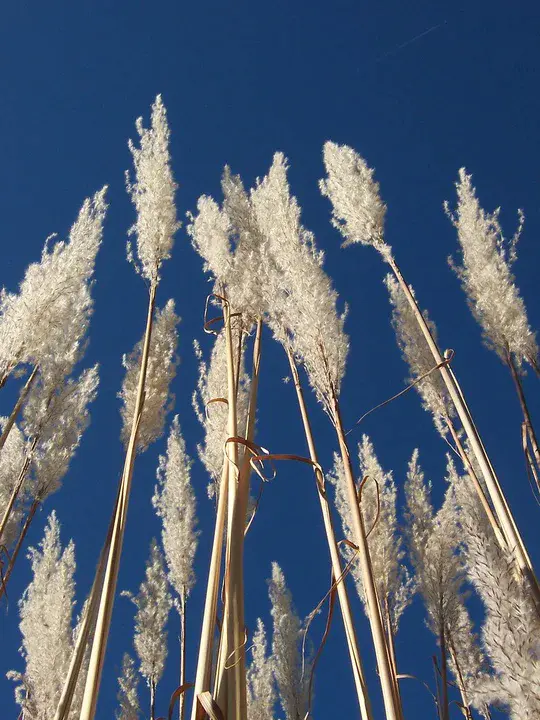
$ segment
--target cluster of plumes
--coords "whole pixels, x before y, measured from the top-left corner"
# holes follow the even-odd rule
[[[540,716],[540,651],[539,647],[540,619],[525,581],[517,574],[515,562],[511,552],[501,548],[494,538],[492,530],[475,495],[464,481],[456,485],[456,500],[458,519],[467,574],[484,604],[485,616],[482,632],[483,645],[493,670],[491,674],[483,676],[474,689],[475,703],[507,706],[513,720],[531,720]]]
[[[181,433],[178,416],[174,416],[167,443],[166,456],[160,456],[157,474],[158,480],[153,499],[153,503],[157,514],[162,520],[162,542],[168,569],[168,578],[178,597],[186,599],[195,581],[193,564],[198,542],[198,533],[195,529],[197,521],[195,496],[190,479],[192,462],[186,453],[185,443]]]
[[[490,214],[485,212],[480,205],[469,174],[462,167],[459,172],[459,180],[456,184],[458,201],[455,213],[451,213],[446,202],[445,207],[448,215],[456,228],[461,251],[461,264],[454,267],[461,281],[473,315],[482,328],[485,341],[506,363],[509,352],[518,368],[526,361],[538,369],[538,347],[535,335],[528,322],[525,306],[515,282],[511,267],[516,258],[516,247],[523,225],[523,214],[519,212],[519,226],[512,240],[506,243],[499,221],[499,208]]]
[[[139,720],[140,714],[140,707],[138,697],[138,675],[133,658],[126,652],[123,657],[121,672],[118,682],[119,684],[119,689],[117,697],[118,703],[118,709],[115,714],[116,720]]]
[[[251,648],[251,662],[248,667],[246,676],[247,688],[247,702],[248,720],[271,720],[276,699],[275,680],[274,676],[275,664],[273,656],[268,654],[268,645],[265,627],[260,617],[257,621],[257,627],[252,639]]]
[[[434,370],[436,363],[404,292],[392,275],[388,274],[385,279],[385,284],[388,290],[392,311],[392,324],[395,331],[398,345],[409,368],[409,382],[413,382],[426,375],[424,379],[416,383],[415,387],[420,395],[424,409],[431,413],[437,431],[444,437],[448,431],[447,421],[455,416],[455,410],[450,398],[445,384],[438,370]],[[437,343],[437,329],[425,311],[424,316],[434,339]]]
[[[414,584],[406,567],[402,562],[405,555],[402,538],[398,530],[396,511],[397,489],[391,472],[385,472],[380,465],[369,437],[364,435],[358,449],[363,483],[359,502],[367,535],[371,561],[378,597],[388,608],[392,625],[392,631],[396,633],[401,615],[411,600],[414,589]],[[347,491],[343,463],[340,457],[335,453],[333,472],[328,476],[336,490],[335,503],[341,518],[344,536],[349,540],[354,537],[351,511]],[[367,613],[367,603],[359,563],[353,561],[351,573],[355,581],[357,591]],[[345,546],[343,552],[347,560],[351,561],[355,554],[352,548]]]
[[[40,262],[31,264],[27,269],[18,293],[8,293],[3,289],[0,298],[0,382],[4,381],[9,374],[20,364],[38,365],[43,368],[51,364],[63,366],[68,374],[84,350],[84,340],[89,324],[92,307],[90,288],[96,257],[102,238],[103,223],[107,206],[105,200],[105,187],[91,198],[85,201],[72,228],[67,242],[56,242],[51,248],[46,241]]]
[[[271,605],[271,614],[273,622],[272,655],[274,666],[274,673],[278,689],[280,703],[285,714],[286,720],[304,720],[309,707],[309,684],[311,672],[311,658],[303,658],[300,650],[303,634],[303,625],[293,606],[291,594],[286,585],[284,574],[279,565],[275,561],[272,565],[272,576],[269,582],[269,594]]]
[[[457,527],[456,488],[465,482],[458,474],[452,460],[448,458],[447,473],[448,485],[442,507],[435,513],[430,496],[431,484],[426,482],[418,460],[418,451],[415,450],[409,464],[405,489],[407,505],[407,536],[410,556],[415,572],[415,579],[426,608],[429,627],[439,641],[443,632],[450,659],[450,665],[459,686],[462,682],[469,701],[475,704],[481,713],[485,713],[487,705],[484,699],[478,696],[478,687],[486,680],[486,659],[472,629],[472,625],[465,603],[466,596],[462,588],[465,578],[462,559],[458,553],[461,537]]]
[[[264,244],[266,302],[269,324],[276,338],[285,345],[289,345],[298,359],[304,364],[311,384],[324,407],[332,413],[332,397],[338,395],[345,370],[349,344],[344,329],[345,314],[337,311],[338,296],[323,268],[323,253],[317,250],[313,234],[303,228],[300,222],[300,209],[295,197],[291,196],[287,176],[288,163],[282,153],[276,153],[270,170],[251,193],[251,201]]]
[[[99,382],[98,365],[92,368],[82,371],[78,377],[65,381],[60,368],[60,373],[40,374],[38,381],[33,386],[24,409],[22,425],[29,447],[34,439],[38,440],[32,455],[32,474],[27,485],[27,490],[33,499],[43,500],[58,489],[79,444],[83,433],[90,423],[89,405],[95,399]]]
[[[18,683],[15,694],[16,700],[21,707],[26,720],[50,720],[55,714],[62,691],[77,633],[72,630],[72,620],[75,592],[74,572],[76,567],[73,541],[63,550],[60,541],[60,526],[54,512],[48,518],[43,540],[38,548],[31,548],[29,552],[33,578],[19,603],[21,621],[20,627],[23,638],[20,652],[25,662],[24,673],[12,671],[7,676]],[[70,716],[74,720],[79,716],[85,672],[82,672],[75,693]]]
[[[320,182],[321,193],[329,199],[332,204],[332,223],[340,232],[344,238],[343,247],[356,243],[372,245],[385,257],[390,257],[391,249],[384,241],[384,222],[387,207],[380,198],[379,185],[374,179],[374,172],[360,155],[350,147],[327,141],[324,146],[323,156],[327,177]]]
[[[204,197],[199,200],[197,217],[192,216],[188,230],[195,248],[205,260],[205,268],[215,277],[217,287],[226,293],[234,310],[242,312],[248,325],[257,317],[264,317],[278,340],[291,348],[306,367],[310,381],[321,401],[328,407],[330,397],[339,393],[348,351],[348,339],[343,330],[345,316],[336,312],[338,297],[322,267],[323,254],[316,249],[314,238],[300,223],[300,209],[295,198],[291,196],[287,178],[287,162],[282,153],[276,153],[268,175],[258,182],[248,195],[239,178],[226,171],[222,182],[224,201],[221,209],[212,198]]]
[[[172,601],[168,586],[168,582],[163,555],[156,541],[152,540],[150,551],[150,556],[147,562],[145,579],[141,584],[137,595],[133,596],[129,593],[123,593],[132,599],[137,608],[135,619],[134,645],[140,664],[140,673],[145,679],[149,687],[157,685],[162,675],[165,665],[167,654],[167,633],[165,629]]]
[[[142,452],[163,434],[166,417],[174,403],[174,397],[170,393],[170,384],[175,376],[178,363],[177,349],[178,337],[177,326],[180,320],[175,311],[175,303],[171,298],[161,310],[157,309],[155,313],[150,343],[145,387],[144,406],[140,420],[137,438],[137,451]],[[123,362],[126,372],[121,391],[119,395],[123,403],[121,411],[123,425],[121,437],[126,447],[130,438],[137,399],[144,339],[143,337],[129,355],[124,355]]]
[[[144,128],[142,118],[138,118],[136,125],[140,138],[140,148],[136,148],[130,140],[129,145],[132,154],[135,171],[135,181],[130,180],[129,172],[125,172],[127,187],[137,211],[137,218],[129,233],[137,235],[137,246],[136,250],[138,263],[134,260],[133,249],[128,242],[128,258],[134,263],[137,270],[152,286],[159,282],[159,272],[162,261],[170,257],[175,233],[180,226],[177,220],[175,201],[176,186],[171,169],[169,147],[170,130],[167,122],[166,111],[159,94],[152,106],[151,125],[149,129]]]
[[[14,425],[0,453],[0,518],[7,507],[24,464],[27,450],[24,435],[18,427]],[[8,549],[15,539],[23,513],[22,503],[17,503],[10,515],[3,533],[0,537],[0,545]],[[0,417],[0,432],[4,429],[7,418]]]
[[[224,448],[228,435],[228,390],[226,344],[225,334],[221,332],[216,336],[209,361],[205,362],[202,358],[202,351],[197,342],[195,346],[196,354],[199,361],[199,375],[197,387],[193,394],[192,404],[198,419],[204,431],[204,440],[197,447],[199,457],[209,475],[208,494],[210,498],[217,497],[224,460]],[[237,393],[236,398],[239,434],[243,434],[248,415],[250,380],[245,368],[245,343],[242,342],[241,349],[239,381],[237,385]],[[240,323],[235,323],[236,317],[233,321],[233,345],[238,343],[239,338],[238,334],[241,330]]]

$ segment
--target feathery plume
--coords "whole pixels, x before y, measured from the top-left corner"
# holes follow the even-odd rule
[[[267,640],[265,627],[260,617],[257,621],[257,627],[252,640],[252,660],[247,670],[247,686],[248,720],[270,720],[273,716],[273,710],[276,700],[276,695],[274,673],[274,657],[267,655]]]
[[[365,480],[362,491],[360,504],[366,529],[373,573],[380,602],[388,605],[393,634],[396,632],[401,615],[410,602],[413,591],[413,583],[408,570],[402,561],[405,555],[401,536],[398,532],[396,509],[397,489],[391,472],[385,472],[380,465],[370,438],[364,434],[358,449],[362,476]],[[354,538],[351,514],[347,493],[342,459],[335,453],[333,472],[328,476],[336,489],[336,506],[341,517],[343,530],[345,537]],[[354,563],[351,570],[359,595],[367,612],[366,600],[359,563]],[[354,554],[353,550],[347,547],[343,552],[349,561]]]
[[[410,461],[405,488],[407,503],[406,515],[408,540],[412,563],[416,573],[416,581],[428,614],[428,625],[440,644],[444,665],[448,661],[458,686],[471,703],[476,705],[481,713],[485,714],[487,705],[477,701],[477,688],[486,678],[486,659],[478,643],[465,602],[462,586],[465,579],[462,560],[457,552],[460,544],[460,534],[458,530],[455,495],[457,486],[464,482],[459,476],[452,461],[448,458],[447,473],[448,487],[441,507],[436,513],[431,503],[430,494],[431,484],[426,482],[418,460],[418,450],[415,450]]]
[[[33,388],[24,410],[23,425],[27,438],[39,438],[33,456],[33,477],[30,490],[32,497],[41,501],[60,488],[61,482],[68,470],[70,462],[90,421],[89,404],[95,399],[99,382],[98,365],[83,371],[78,378],[73,378],[62,384],[54,374],[40,376],[40,380]]]
[[[174,416],[167,443],[166,456],[160,456],[157,474],[158,481],[152,502],[163,524],[162,539],[168,570],[169,581],[179,597],[187,597],[195,581],[193,564],[198,542],[198,533],[195,529],[196,523],[196,503],[190,477],[192,462],[186,453],[185,444],[180,428],[178,416]]]
[[[72,630],[71,626],[75,589],[74,578],[75,562],[73,541],[63,551],[60,540],[60,525],[53,511],[48,519],[43,540],[38,547],[29,550],[33,578],[19,603],[21,621],[20,626],[23,639],[20,651],[26,665],[24,673],[11,671],[7,676],[19,683],[16,689],[16,700],[28,720],[50,720],[54,715],[62,691],[64,679],[69,665],[72,642]]]
[[[144,405],[137,438],[137,452],[145,451],[163,433],[167,414],[170,410],[174,399],[170,394],[170,384],[176,373],[176,368],[179,361],[176,353],[178,341],[177,325],[181,319],[176,315],[174,302],[171,298],[162,310],[156,309],[151,339],[146,381]],[[143,339],[137,343],[132,353],[123,356],[123,366],[127,369],[119,397],[124,402],[121,411],[123,423],[122,439],[126,447],[129,441],[136,402],[143,345]]]
[[[540,662],[538,644],[540,621],[534,603],[522,578],[516,575],[514,559],[509,551],[501,548],[493,539],[490,526],[486,522],[478,503],[465,482],[460,482],[456,492],[466,569],[468,576],[484,604],[485,618],[482,630],[483,645],[493,668],[493,674],[484,676],[474,689],[474,699],[477,704],[503,704],[509,707],[511,716],[517,720],[532,720],[540,715]]]
[[[90,281],[93,274],[96,256],[102,240],[103,223],[107,207],[105,200],[106,186],[91,198],[86,199],[72,228],[67,242],[57,242],[50,248],[48,239],[45,244],[40,262],[31,264],[27,269],[18,294],[2,292],[0,298],[0,382],[4,380],[17,365],[28,363],[32,365],[61,364],[67,367],[69,372],[81,355],[93,305],[90,290]]]
[[[323,253],[317,250],[314,236],[300,225],[300,210],[295,197],[291,196],[287,178],[288,160],[280,153],[276,153],[268,175],[260,181],[251,193],[251,200],[260,231],[267,244],[265,252],[269,258],[266,266],[269,279],[266,285],[269,323],[277,339],[287,346],[291,346],[294,352],[305,365],[309,380],[320,402],[328,409],[329,397],[339,394],[348,352],[348,339],[343,330],[345,315],[337,313],[338,296],[322,267]],[[273,265],[272,273],[267,269]]]
[[[448,431],[445,419],[455,417],[455,411],[444,382],[438,370],[431,372],[435,366],[435,361],[414,315],[410,305],[398,283],[390,273],[385,277],[385,284],[388,290],[392,309],[392,325],[396,334],[396,340],[410,371],[409,382],[413,382],[430,371],[430,374],[415,385],[416,389],[420,395],[424,409],[431,413],[437,430],[443,438]],[[437,331],[434,323],[430,320],[426,310],[423,315],[433,337],[437,343]]]
[[[350,147],[327,141],[323,149],[323,156],[327,177],[319,182],[322,195],[328,197],[332,205],[332,223],[344,237],[343,247],[357,242],[367,245],[372,245],[383,255],[391,253],[391,248],[383,242],[384,222],[387,207],[380,198],[379,185],[373,178],[374,170],[369,167],[361,156]]]
[[[119,688],[117,698],[119,707],[115,714],[116,720],[139,720],[140,716],[140,710],[137,692],[138,678],[134,661],[128,653],[125,653],[123,657],[121,675],[118,680]]]
[[[269,582],[269,593],[273,623],[272,652],[274,663],[274,671],[278,689],[280,702],[287,720],[304,720],[308,707],[308,690],[310,671],[310,663],[306,662],[302,674],[302,664],[299,646],[301,640],[302,624],[293,607],[291,594],[286,585],[283,572],[277,562],[272,562],[272,576]]]
[[[126,592],[122,593],[131,599],[136,606],[134,645],[140,664],[140,673],[145,679],[149,687],[156,686],[161,678],[165,665],[167,654],[167,633],[165,629],[171,605],[171,597],[169,591],[163,556],[157,543],[154,539],[151,544],[150,555],[146,567],[146,578],[140,586],[139,592],[135,597]]]
[[[128,257],[140,274],[154,286],[159,280],[159,272],[162,261],[170,258],[175,232],[181,227],[176,215],[175,196],[177,186],[174,180],[170,164],[169,142],[170,134],[165,107],[159,94],[152,106],[150,129],[144,128],[142,117],[137,118],[136,126],[140,139],[140,147],[136,147],[130,139],[129,144],[135,169],[135,180],[130,179],[129,171],[125,171],[127,189],[137,210],[137,218],[135,224],[129,229],[129,234],[137,237],[137,262],[135,261],[131,243],[128,241]]]
[[[524,303],[519,293],[511,268],[517,257],[516,246],[522,230],[524,218],[520,210],[518,229],[510,242],[506,242],[499,221],[499,208],[490,214],[481,209],[471,177],[463,167],[459,172],[459,180],[456,184],[458,199],[456,212],[452,213],[447,202],[445,208],[448,216],[457,230],[462,265],[452,266],[460,279],[474,317],[481,326],[485,343],[498,354],[503,361],[507,363],[507,353],[511,354],[519,369],[524,361],[538,368],[538,347],[535,336],[529,324]]]

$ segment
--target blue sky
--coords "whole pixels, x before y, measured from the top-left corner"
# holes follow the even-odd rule
[[[126,233],[134,213],[124,189],[123,171],[131,166],[127,138],[135,136],[134,118],[147,115],[154,96],[162,92],[173,132],[171,149],[181,216],[193,208],[200,193],[218,194],[221,169],[226,162],[250,184],[266,172],[277,149],[289,157],[291,186],[302,207],[305,225],[314,231],[342,300],[350,304],[348,326],[352,347],[342,396],[346,424],[403,387],[405,368],[394,341],[380,260],[369,248],[339,249],[339,236],[329,223],[329,204],[318,194],[317,181],[322,175],[321,147],[326,138],[352,145],[374,166],[388,210],[387,235],[406,276],[439,327],[441,345],[456,350],[454,365],[537,566],[540,561],[537,540],[538,507],[532,502],[519,445],[520,414],[509,376],[494,355],[485,349],[446,258],[456,250],[455,232],[441,210],[444,199],[454,200],[453,183],[462,164],[471,172],[485,208],[503,205],[502,223],[512,234],[518,206],[524,208],[527,220],[516,271],[533,327],[540,327],[536,271],[539,265],[539,47],[540,11],[535,3],[476,0],[454,2],[349,0],[258,3],[203,0],[197,3],[85,1],[64,2],[9,3],[0,10],[0,215],[2,284],[13,291],[51,232],[65,236],[84,198],[108,183],[110,207],[96,272],[95,309],[86,364],[101,363],[101,390],[92,410],[92,423],[62,490],[48,501],[30,532],[30,545],[40,541],[47,514],[55,507],[63,526],[63,540],[75,539],[79,601],[88,590],[122,468],[118,392],[122,379],[121,357],[140,337],[144,324],[146,288],[125,260]],[[268,616],[267,581],[272,559],[281,562],[300,613],[305,616],[327,591],[329,564],[312,476],[306,467],[283,464],[265,494],[246,547],[248,627]],[[202,333],[202,313],[208,286],[184,230],[179,230],[172,260],[166,264],[157,302],[174,297],[182,319],[180,343],[181,364],[174,385],[176,407],[192,456],[201,435],[189,401],[197,378],[191,341],[197,337],[207,352],[210,340]],[[373,415],[364,423],[385,469],[393,469],[400,490],[411,451],[417,446],[437,499],[442,495],[445,449],[412,393]],[[258,438],[275,452],[304,453],[305,449],[291,386],[280,381],[288,372],[283,352],[264,336]],[[142,579],[150,540],[160,529],[150,504],[161,440],[137,461],[119,588],[135,590]],[[356,702],[338,615],[316,677],[315,718],[356,717]],[[0,705],[4,717],[17,717],[11,683],[2,677],[9,668],[22,669],[15,602],[30,579],[28,562],[22,559],[11,584],[9,606],[1,609]],[[400,670],[432,683],[433,640],[424,625],[419,599],[405,613],[396,643]],[[202,534],[196,566],[199,579],[190,602],[188,676],[192,678],[214,511],[205,495],[206,477],[198,460],[193,472]],[[113,716],[120,656],[132,646],[133,606],[127,599],[117,600],[97,717]],[[158,693],[158,713],[164,713],[177,679],[177,618],[170,616],[170,662]],[[410,680],[403,688],[405,716],[434,717],[430,697],[421,685]],[[356,597],[353,602],[375,707],[382,715],[367,623]],[[327,418],[310,398],[314,429],[325,468],[330,465],[335,443]],[[533,414],[540,419],[538,380],[530,374],[525,381]],[[1,392],[0,412],[8,412],[15,384]],[[315,642],[323,628],[314,627]]]

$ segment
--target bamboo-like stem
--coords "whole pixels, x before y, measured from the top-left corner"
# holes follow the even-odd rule
[[[488,519],[492,528],[497,541],[501,548],[508,548],[507,542],[501,531],[499,524],[470,459],[455,427],[451,419],[447,417],[446,423],[455,445],[456,449],[479,498]]]
[[[95,714],[113,607],[126,521],[136,450],[136,445],[144,403],[144,395],[155,304],[156,284],[150,286],[148,310],[137,393],[131,432],[121,481],[118,502],[115,508],[112,534],[103,584],[100,595],[100,600],[88,671],[79,720],[93,720]]]
[[[229,464],[225,458],[219,489],[219,493],[212,549],[210,561],[204,609],[194,690],[191,720],[202,720],[206,713],[198,701],[199,694],[210,690],[212,662],[212,655],[219,590],[220,572],[223,549],[224,530],[227,507],[228,489],[228,476]]]
[[[93,582],[81,622],[75,645],[70,660],[70,664],[61,695],[54,718],[54,720],[68,720],[74,695],[83,661],[89,640],[95,628],[99,600],[103,582],[105,567],[105,562],[110,546],[112,535],[114,514],[109,523],[108,531],[105,542],[100,554]],[[119,497],[118,491],[115,507],[118,503]]]
[[[537,469],[540,469],[540,449],[525,396],[522,382],[511,353],[507,350],[506,358],[506,362],[509,368],[513,380],[520,404],[524,421],[532,448],[533,454]],[[537,488],[540,492],[540,487]],[[534,475],[536,479],[536,473]]]
[[[447,627],[447,636],[449,652],[456,671],[458,689],[460,693],[462,702],[462,711],[466,720],[473,720],[464,680],[458,660],[457,655],[450,631]]]
[[[225,592],[224,628],[221,633],[225,651],[221,653],[217,672],[216,695],[219,705],[221,705],[225,684],[227,703],[227,720],[246,720],[247,713],[245,659],[244,585],[243,574],[243,560],[245,531],[251,470],[249,450],[245,449],[241,466],[238,472],[238,452],[236,448],[235,468],[229,468],[229,479],[239,477],[234,487],[236,498],[234,504],[229,503],[228,541],[230,550],[228,557]],[[245,437],[248,442],[253,441],[260,370],[262,320],[258,319],[253,349],[253,363],[248,414],[246,424]],[[229,429],[233,430],[232,417],[229,416]],[[231,443],[235,448],[237,443]],[[235,687],[231,693],[231,686]],[[236,424],[236,411],[234,420]]]
[[[182,687],[185,682],[186,652],[186,612],[187,600],[185,587],[182,587],[179,603],[180,603],[180,657],[179,680],[179,686]],[[185,693],[181,693],[179,700],[179,720],[184,720],[185,710]]]
[[[526,578],[533,594],[536,605],[540,608],[540,589],[531,562],[520,534],[503,492],[484,447],[462,392],[453,372],[450,367],[446,365],[427,323],[417,304],[416,300],[393,257],[389,255],[385,257],[406,297],[435,361],[440,367],[441,376],[447,388],[482,474],[499,523],[510,550],[515,553],[518,566]]]
[[[321,472],[311,426],[298,371],[291,349],[287,346],[286,350],[296,393],[311,461],[315,464],[314,469],[318,494],[331,560],[334,578],[338,580],[337,590],[356,689],[362,720],[373,720],[373,715],[364,670],[359,649],[346,586],[342,574],[342,569],[339,551],[333,527],[331,512],[327,496],[324,490],[324,477]]]
[[[440,622],[439,635],[441,659],[441,704],[441,720],[450,720],[449,711],[448,682],[448,672],[446,650],[446,633],[444,624],[444,620]]]
[[[17,481],[12,491],[11,495],[0,522],[0,537],[1,539],[13,510],[13,508],[22,488],[31,463],[33,458],[33,453],[39,440],[39,435],[36,435],[34,438],[21,467]]]
[[[155,704],[156,684],[154,680],[155,679],[151,679],[150,686],[150,720],[155,720]]]
[[[395,638],[394,629],[391,616],[390,608],[387,595],[386,595],[383,602],[384,614],[384,622],[386,629],[388,647],[394,682],[396,696],[399,700],[401,707],[401,696],[398,677],[397,660],[395,649]]]
[[[10,415],[4,427],[0,436],[0,451],[2,450],[11,430],[28,395],[36,377],[40,366],[36,364],[22,389]]]
[[[393,674],[375,584],[364,523],[357,496],[351,461],[340,412],[338,398],[333,394],[331,407],[332,417],[335,427],[342,457],[347,487],[348,499],[355,538],[358,549],[359,561],[374,646],[383,697],[385,712],[387,720],[401,720],[402,712],[399,699],[396,695]]]
[[[17,558],[30,526],[37,510],[40,504],[40,500],[35,499],[31,506],[22,529],[20,533],[15,547],[11,555],[7,570],[2,583],[0,583],[0,600],[7,591],[6,587],[11,575]]]

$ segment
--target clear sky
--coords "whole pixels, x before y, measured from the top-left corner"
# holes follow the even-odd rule
[[[131,166],[127,138],[135,136],[134,123],[160,92],[168,109],[180,216],[193,209],[200,193],[218,194],[221,169],[226,162],[250,184],[266,172],[277,149],[289,157],[291,186],[303,209],[303,220],[326,253],[326,267],[350,312],[347,326],[352,346],[342,398],[346,425],[402,387],[406,369],[395,345],[380,260],[370,248],[339,249],[339,236],[329,223],[329,205],[316,188],[323,171],[320,148],[327,138],[354,146],[374,166],[388,210],[387,237],[420,300],[438,324],[442,346],[456,350],[454,364],[532,554],[538,566],[538,512],[527,484],[519,436],[520,413],[508,375],[493,353],[485,349],[446,257],[456,250],[455,234],[442,209],[444,199],[453,200],[458,167],[468,167],[486,209],[502,205],[503,224],[511,235],[521,206],[527,219],[516,272],[533,327],[540,327],[537,284],[540,250],[539,173],[540,10],[534,2],[395,0],[228,2],[67,0],[5,3],[0,11],[0,283],[15,291],[28,263],[36,260],[49,233],[66,234],[84,198],[108,183],[110,206],[96,272],[95,311],[85,365],[101,364],[101,389],[92,409],[92,423],[60,492],[49,499],[30,532],[29,545],[40,541],[48,512],[57,509],[64,541],[76,542],[78,599],[87,594],[112,507],[122,459],[118,392],[123,377],[121,358],[143,334],[146,287],[125,260],[126,231],[135,217],[124,187],[123,171]],[[329,563],[312,476],[308,468],[284,464],[266,492],[246,546],[248,628],[259,615],[268,620],[267,580],[272,559],[282,564],[301,616],[312,610],[328,589]],[[210,341],[201,329],[207,287],[200,262],[182,228],[159,290],[159,304],[174,296],[180,316],[180,368],[173,389],[189,452],[195,457],[201,434],[189,402],[197,374],[191,343],[197,337],[207,353]],[[413,392],[367,419],[363,428],[372,438],[383,467],[393,470],[401,493],[409,455],[416,446],[438,502],[442,494],[446,451]],[[303,454],[305,449],[291,386],[280,381],[287,373],[286,359],[268,335],[264,338],[258,439],[273,451]],[[135,591],[142,579],[150,540],[161,530],[150,505],[158,456],[165,446],[161,440],[137,461],[119,587]],[[338,613],[315,682],[314,718],[357,717],[356,700]],[[29,564],[23,557],[10,585],[9,603],[1,608],[0,706],[2,718],[16,718],[12,683],[3,677],[8,669],[22,669],[16,602],[30,578]],[[196,460],[193,473],[202,533],[196,565],[198,581],[188,608],[188,679],[193,677],[213,517],[202,466]],[[422,603],[417,599],[404,615],[397,640],[398,668],[433,685],[432,656],[437,648],[424,624]],[[134,607],[126,598],[117,598],[97,718],[113,718],[121,654],[131,651]],[[377,718],[383,714],[366,618],[350,587]],[[169,629],[170,662],[158,692],[158,714],[166,714],[169,696],[177,686],[177,617],[171,614]],[[403,681],[405,718],[435,717],[432,701],[420,682]],[[326,469],[336,445],[327,418],[311,399],[314,428]],[[531,374],[525,380],[532,411],[540,423],[539,381]],[[15,389],[13,381],[1,394],[0,411],[7,414]],[[312,627],[316,645],[325,620]]]

